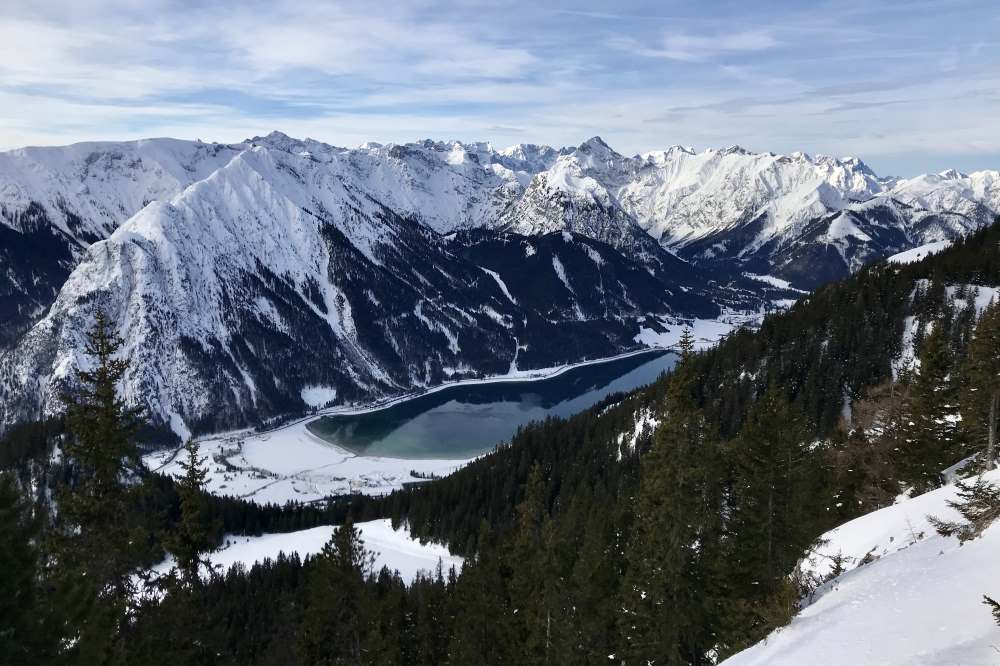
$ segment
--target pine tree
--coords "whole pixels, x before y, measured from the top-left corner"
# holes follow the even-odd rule
[[[607,508],[614,506],[614,500],[603,493],[593,500],[583,529],[583,537],[578,557],[573,566],[570,578],[572,587],[572,622],[575,638],[572,643],[581,663],[596,663],[607,657],[609,646],[615,646],[615,630],[616,604],[610,603],[617,596],[619,584],[619,573],[622,569],[619,556],[615,551],[615,530],[612,511]]]
[[[558,563],[554,553],[556,537],[553,524],[547,510],[545,495],[547,486],[540,467],[537,462],[529,471],[524,500],[517,506],[518,530],[514,536],[510,554],[512,573],[510,584],[513,626],[518,638],[517,662],[525,665],[554,663],[560,653],[556,646],[559,642],[562,619],[565,615],[561,610],[561,600],[564,592]]]
[[[365,550],[359,531],[349,519],[345,524],[336,529],[319,556],[314,559],[308,577],[306,607],[298,641],[299,658],[305,663],[320,665],[357,665],[369,663],[366,657],[367,641],[373,618],[373,610],[365,582],[371,578],[374,556]]]
[[[690,365],[682,361],[671,380],[662,420],[651,451],[641,461],[639,493],[635,501],[635,519],[626,552],[627,570],[622,586],[619,653],[623,663],[679,665],[708,663],[708,654],[713,645],[710,589],[706,581],[717,544],[720,503],[716,478],[719,474],[717,446],[704,416],[690,398]]]
[[[139,426],[140,408],[130,406],[117,396],[117,385],[128,370],[128,360],[116,358],[123,344],[103,312],[97,311],[93,328],[88,333],[85,353],[92,358],[92,370],[78,370],[76,390],[65,395],[69,436],[65,441],[64,453],[71,472],[71,482],[57,492],[58,522],[52,545],[54,557],[50,563],[51,573],[62,596],[64,609],[68,616],[76,658],[79,663],[99,663],[120,658],[122,629],[128,607],[135,601],[137,590],[136,578],[142,569],[137,565],[138,531],[133,507],[141,488],[141,464],[133,438]]]
[[[984,603],[990,607],[997,624],[1000,625],[1000,602],[998,602],[988,596],[984,595]]]
[[[184,474],[175,482],[180,501],[180,519],[176,532],[168,537],[167,546],[173,555],[180,575],[180,581],[189,586],[197,586],[201,583],[200,572],[201,568],[206,562],[201,555],[211,547],[205,502],[205,483],[207,476],[207,469],[203,466],[205,458],[199,458],[199,446],[192,438],[184,444],[185,457],[179,463]]]
[[[981,533],[1000,517],[1000,487],[985,480],[981,474],[973,482],[961,481],[957,483],[958,499],[948,501],[949,506],[959,511],[965,522],[944,521],[931,516],[930,521],[941,536],[957,536],[962,543],[980,537]]]
[[[678,341],[678,349],[680,350],[682,358],[687,358],[693,354],[695,339],[689,327],[685,326],[682,331],[680,339]]]
[[[477,540],[478,550],[475,556],[464,563],[461,576],[455,582],[455,629],[448,648],[449,663],[494,666],[516,662],[506,657],[517,649],[510,627],[511,614],[492,533],[486,521],[482,519]]]
[[[962,423],[968,437],[975,447],[982,447],[985,466],[989,468],[995,465],[998,452],[997,442],[1000,423],[1000,302],[994,302],[985,309],[976,326],[970,342],[963,370]]]
[[[719,573],[725,585],[725,598],[722,604],[719,637],[720,654],[727,656],[761,639],[771,628],[786,623],[794,613],[798,592],[787,577],[815,537],[824,530],[809,517],[823,514],[818,505],[826,506],[817,490],[828,486],[823,465],[811,464],[808,432],[803,422],[781,395],[772,388],[762,397],[738,436],[730,445],[728,452],[734,468],[729,513],[725,528],[726,548]]]
[[[899,444],[903,471],[903,480],[913,486],[917,492],[923,492],[940,484],[940,472],[961,458],[962,450],[957,418],[958,406],[951,374],[952,362],[944,328],[939,322],[926,338],[920,356],[920,368],[910,388],[906,403]]]

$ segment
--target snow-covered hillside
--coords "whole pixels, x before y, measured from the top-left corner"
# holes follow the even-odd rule
[[[376,572],[384,567],[399,573],[404,582],[410,583],[420,574],[434,576],[439,564],[445,576],[453,566],[458,572],[462,568],[463,558],[449,554],[447,547],[431,543],[423,544],[411,537],[405,527],[394,530],[389,519],[356,523],[365,549],[374,555],[374,568]],[[288,555],[297,554],[301,559],[318,554],[330,539],[336,527],[322,526],[295,532],[267,534],[256,536],[225,535],[223,546],[207,555],[207,562],[219,573],[224,573],[237,564],[249,569],[255,563],[277,558],[281,553]],[[173,562],[169,559],[156,568],[157,572],[168,572]]]
[[[914,263],[939,252],[945,249],[951,245],[950,241],[934,241],[900,253],[891,256],[886,259],[890,263],[903,264]]]
[[[938,536],[926,517],[954,519],[958,514],[946,504],[957,496],[954,484],[852,520],[824,535],[824,543],[806,562],[804,567],[822,578],[831,571],[834,556],[841,555],[847,572],[821,586],[789,626],[776,630],[764,641],[723,662],[726,666],[799,666],[809,664],[856,666],[907,666],[939,664],[992,665],[999,661],[1000,630],[982,599],[984,594],[1000,597],[1000,524],[987,529],[981,538],[960,545],[957,539]],[[1000,470],[986,475],[990,481],[1000,482]]]
[[[152,200],[168,200],[190,185],[211,175],[247,147],[166,139],[151,139],[127,142],[87,142],[64,147],[26,148],[0,153],[0,347],[5,347],[43,314],[89,243],[106,238],[120,225]]]

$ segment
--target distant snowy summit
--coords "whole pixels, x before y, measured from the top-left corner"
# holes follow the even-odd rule
[[[899,251],[980,225],[1000,212],[1000,173],[989,170],[966,175],[953,170],[904,180],[880,177],[858,158],[751,152],[738,146],[700,151],[681,146],[625,157],[597,136],[569,149],[523,143],[499,150],[487,142],[423,141],[406,144],[368,143],[349,149],[275,132],[230,145],[162,139],[114,143],[97,142],[54,148],[28,148],[0,153],[0,211],[3,223],[19,232],[28,231],[41,212],[57,233],[73,242],[72,252],[107,235],[152,200],[167,201],[256,146],[283,152],[321,164],[327,173],[364,192],[402,216],[412,217],[440,234],[471,227],[499,228],[529,235],[566,229],[627,247],[639,231],[695,262],[721,258],[762,274],[785,271],[785,279],[797,277],[786,255],[804,242],[834,244],[846,271],[870,256],[855,246],[859,240],[875,254]],[[841,213],[858,231],[843,232],[844,221],[829,231],[834,213]],[[33,202],[41,209],[34,215],[28,210]]]

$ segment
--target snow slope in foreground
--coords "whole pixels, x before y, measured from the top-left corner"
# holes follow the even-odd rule
[[[375,571],[380,570],[384,566],[399,572],[404,581],[409,585],[420,572],[434,573],[440,560],[445,574],[453,566],[460,571],[464,560],[460,557],[451,555],[445,546],[429,543],[425,545],[410,537],[407,529],[393,530],[389,519],[357,523],[364,547],[375,555]],[[303,559],[308,555],[318,554],[331,537],[335,528],[330,525],[295,532],[267,534],[249,537],[234,535],[226,535],[223,547],[211,553],[208,558],[214,568],[222,574],[238,562],[248,568],[257,562],[276,558],[283,551],[287,556],[295,552]],[[158,568],[165,571],[170,567],[169,561]]]
[[[938,536],[927,520],[927,514],[950,519],[958,515],[945,504],[956,496],[954,486],[948,486],[851,521],[824,535],[827,542],[806,564],[806,568],[821,574],[829,571],[830,556],[839,552],[850,558],[846,565],[851,570],[816,590],[812,604],[803,609],[788,626],[775,631],[765,640],[724,662],[725,666],[772,666],[812,664],[856,666],[993,665],[1000,663],[1000,630],[982,599],[983,595],[1000,596],[1000,525],[993,525],[983,536],[960,547],[957,539]],[[857,566],[869,551],[876,561]],[[993,482],[1000,482],[1000,470],[988,475]]]

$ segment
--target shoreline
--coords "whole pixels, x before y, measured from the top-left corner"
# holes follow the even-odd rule
[[[288,422],[266,431],[236,430],[199,437],[204,453],[217,464],[210,465],[209,492],[216,495],[235,497],[258,503],[296,501],[308,503],[325,501],[328,497],[351,494],[382,495],[409,484],[418,484],[449,475],[482,455],[466,457],[409,457],[366,454],[318,436],[308,425],[327,416],[373,413],[449,389],[481,385],[526,384],[553,379],[577,369],[633,358],[642,364],[660,358],[672,359],[670,347],[664,345],[633,350],[612,356],[511,374],[446,382],[422,391],[415,391],[363,405],[338,406]],[[182,447],[144,455],[144,463],[153,471],[176,475],[178,452],[183,451]]]
[[[426,389],[412,391],[362,405],[343,405],[324,408],[312,414],[298,417],[271,428],[256,430],[249,428],[205,434],[194,438],[198,442],[212,440],[230,436],[270,434],[328,416],[353,416],[374,413],[406,402],[449,389],[475,385],[532,382],[553,379],[574,369],[611,362],[646,354],[654,354],[677,353],[670,347],[655,347],[651,346],[614,355],[546,368],[522,371],[524,376],[507,374],[456,380],[441,383]]]

